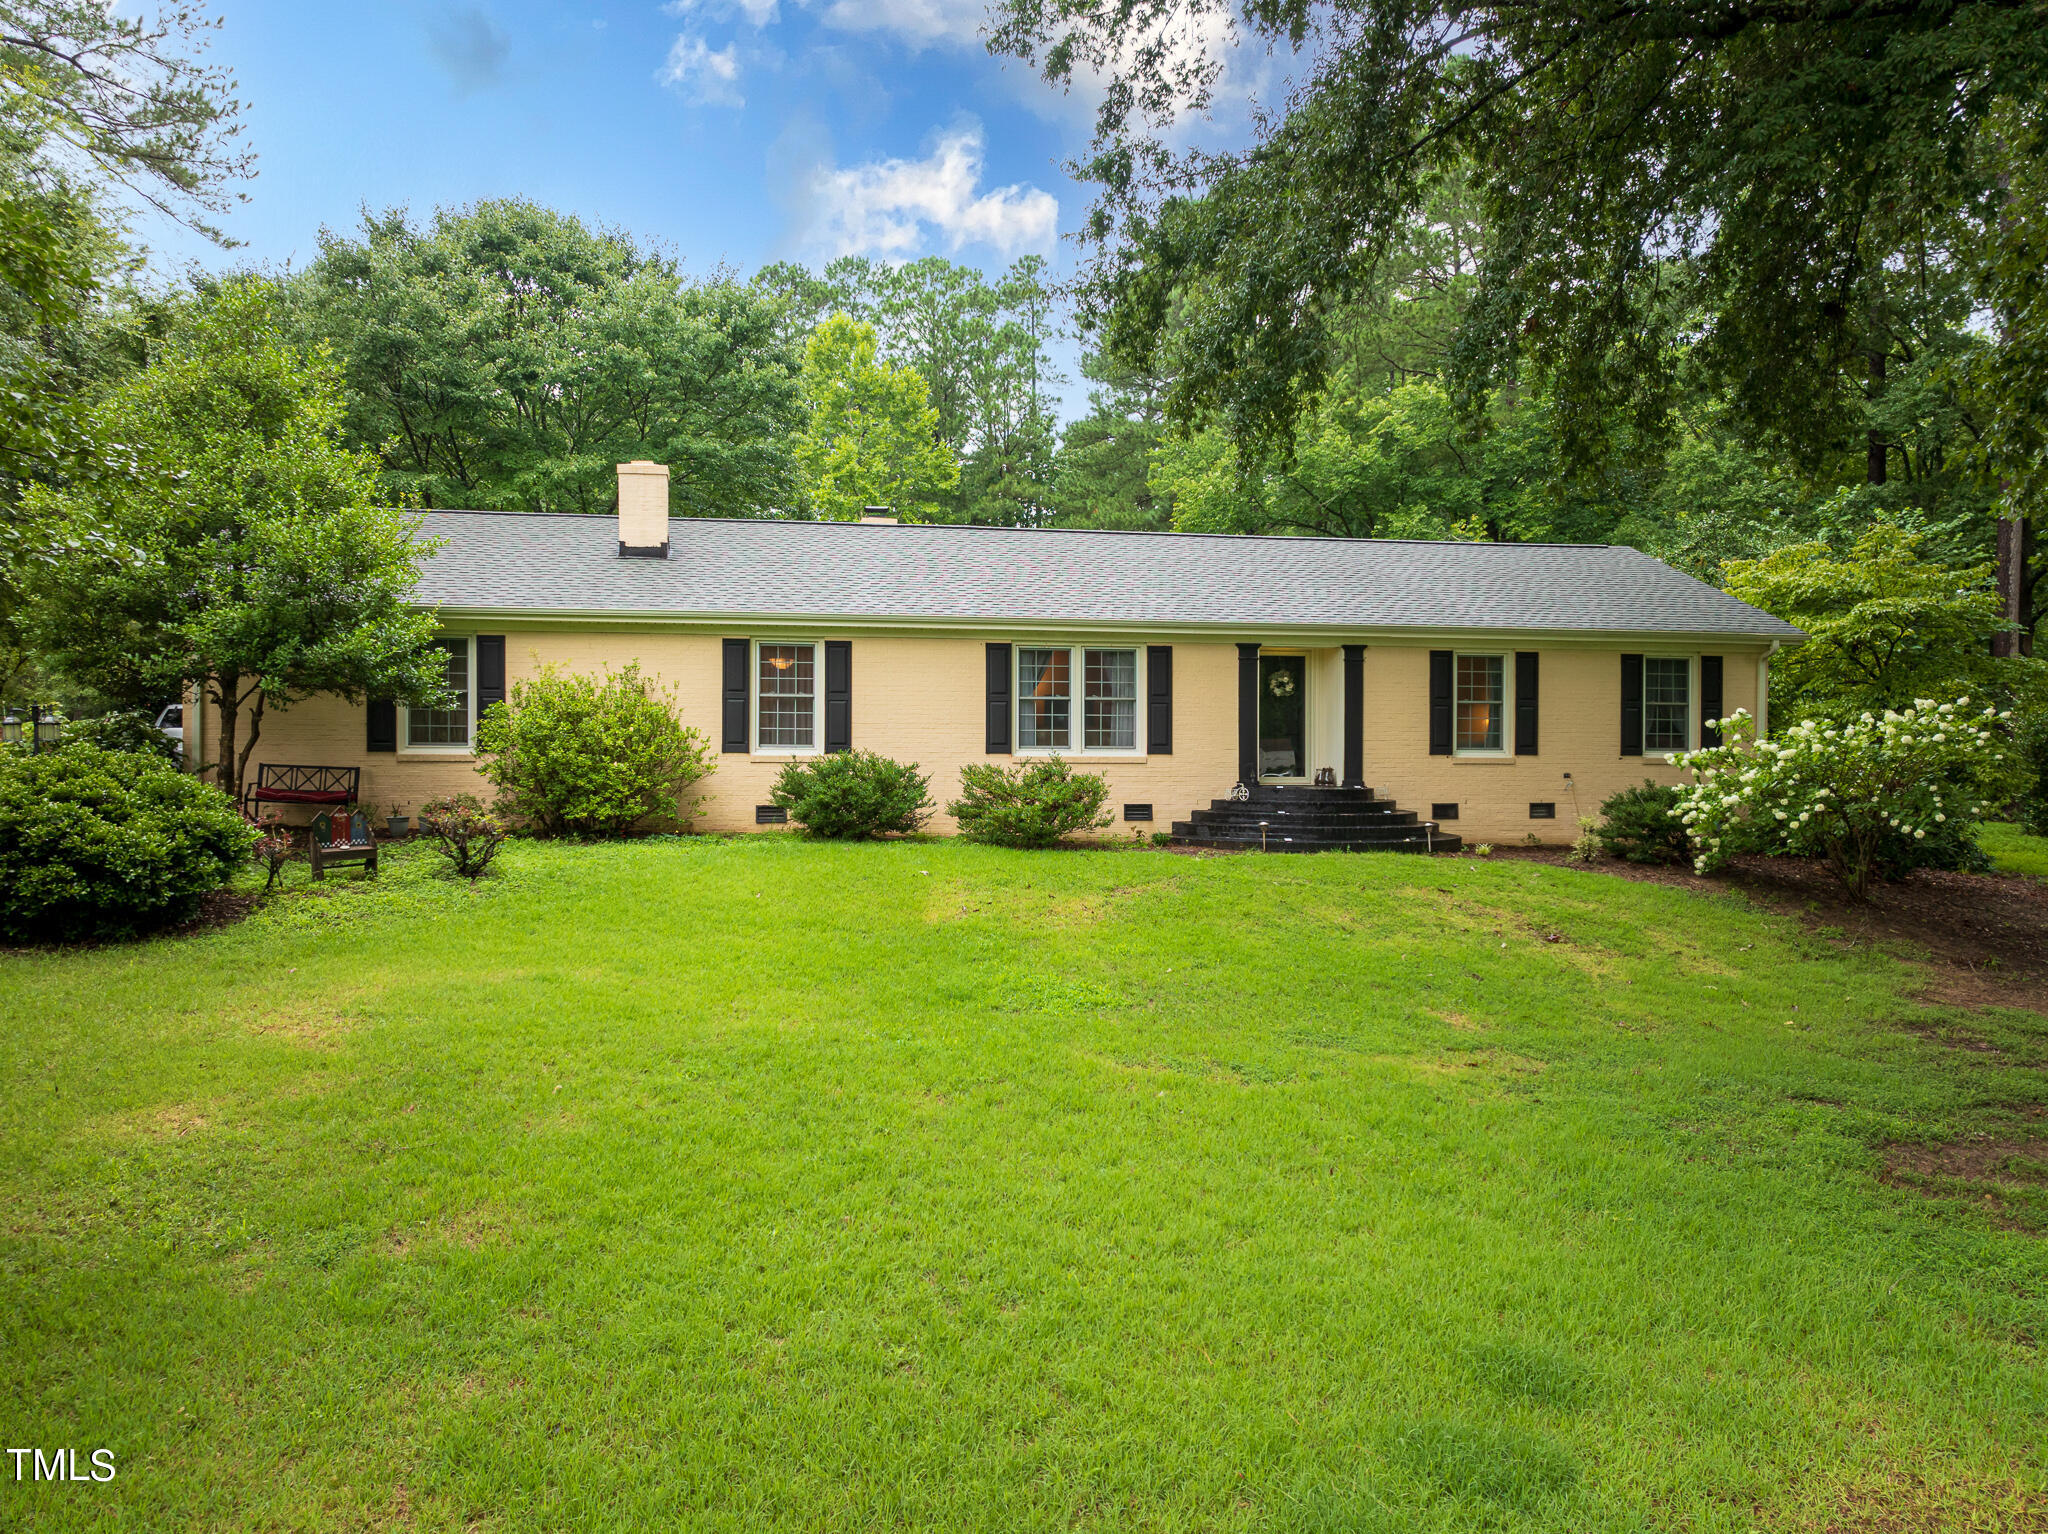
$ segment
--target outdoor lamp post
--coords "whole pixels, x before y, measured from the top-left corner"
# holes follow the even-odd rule
[[[35,705],[33,710],[34,716],[34,751],[39,752],[56,750],[60,742],[62,724],[60,711],[55,706]]]
[[[0,745],[12,747],[21,745],[23,735],[22,722],[15,713],[10,710],[0,722]]]

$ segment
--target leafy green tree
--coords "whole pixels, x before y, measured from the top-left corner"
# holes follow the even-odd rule
[[[34,623],[39,643],[72,675],[110,696],[143,702],[195,687],[216,711],[217,782],[235,795],[268,708],[286,708],[319,692],[358,701],[370,693],[429,703],[443,691],[432,614],[409,606],[422,552],[415,519],[392,507],[378,485],[374,459],[342,445],[340,379],[331,360],[286,344],[275,287],[253,278],[225,285],[210,302],[191,301],[152,366],[114,391],[100,411],[100,430],[134,452],[133,473],[93,485],[30,487],[25,506],[56,552],[38,585]]]
[[[692,284],[669,257],[643,252],[628,236],[514,199],[437,212],[430,228],[417,229],[403,210],[365,219],[360,239],[323,233],[321,255],[292,286],[301,334],[331,345],[345,372],[350,442],[381,452],[386,487],[433,505],[540,511],[601,511],[616,505],[615,465],[641,457],[669,464],[673,508],[690,516],[758,515],[789,504],[796,490],[789,438],[800,420],[796,354],[780,335],[785,299],[721,273]]]
[[[1664,428],[1682,343],[1726,388],[1739,419],[1832,443],[1849,427],[1844,375],[1865,371],[1892,264],[1955,218],[1993,218],[2000,173],[1982,143],[2001,106],[2039,102],[2048,83],[2048,32],[2026,0],[1808,8],[1670,0],[1607,9],[1569,0],[1454,5],[1411,0],[1282,0],[1245,8],[1232,0],[1005,0],[990,47],[1038,62],[1054,83],[1098,73],[1106,82],[1087,174],[1102,190],[1084,234],[1096,248],[1082,311],[1119,355],[1172,375],[1171,418],[1193,426],[1213,412],[1240,445],[1281,446],[1335,366],[1332,326],[1381,282],[1389,247],[1446,169],[1468,164],[1490,237],[1452,347],[1451,394],[1475,413],[1507,384],[1547,383],[1568,457],[1592,452],[1616,411],[1646,436]],[[1289,49],[1300,64],[1297,87],[1234,154],[1173,147],[1170,126],[1210,100],[1231,44]],[[1215,36],[1212,50],[1192,55],[1174,39]]]
[[[1090,414],[1065,426],[1054,462],[1051,499],[1058,525],[1129,530],[1164,530],[1172,525],[1173,498],[1152,482],[1150,465],[1165,441],[1160,381],[1123,366],[1097,351],[1084,354],[1081,371],[1098,386],[1090,392]]]
[[[1820,542],[1793,545],[1756,560],[1732,561],[1725,569],[1730,593],[1805,630],[1808,641],[1779,654],[1772,667],[1772,728],[1780,721],[1817,715],[1834,717],[1908,707],[1915,698],[1982,691],[1992,682],[1997,664],[1990,658],[1988,640],[2001,623],[1988,565],[1955,570],[1922,557],[1920,535],[1893,524],[1879,524],[1862,533],[1845,553]]]
[[[907,520],[937,520],[960,474],[955,457],[938,435],[938,417],[924,379],[912,368],[879,362],[874,330],[843,315],[834,315],[814,332],[806,347],[801,384],[810,419],[794,445],[809,508],[823,520],[853,520],[869,505],[889,505]]]

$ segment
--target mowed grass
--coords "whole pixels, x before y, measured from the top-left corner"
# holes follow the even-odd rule
[[[2046,1528],[2048,1166],[2019,1154],[1992,1191],[1882,1180],[1886,1143],[2042,1135],[2048,1019],[1922,1007],[1905,964],[1721,898],[1526,863],[1382,856],[1192,858],[1151,852],[1018,855],[941,842],[833,848],[772,836],[515,848],[472,890],[403,855],[376,887],[343,875],[223,933],[138,947],[1,958],[0,1447],[111,1449],[119,1474],[105,1485],[0,1480],[0,1527],[41,1529],[1840,1530]]]
[[[2048,877],[2048,838],[2029,834],[2015,823],[1986,823],[1978,826],[1978,841],[2000,872]]]

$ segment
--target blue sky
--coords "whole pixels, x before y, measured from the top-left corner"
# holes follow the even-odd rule
[[[223,227],[244,245],[227,256],[161,221],[136,226],[163,265],[306,262],[322,227],[351,228],[362,206],[408,205],[415,211],[519,194],[666,243],[700,273],[724,261],[748,273],[771,259],[821,261],[850,250],[893,259],[938,254],[993,270],[1029,250],[1067,270],[1087,195],[1060,167],[1087,143],[1091,102],[1052,91],[1022,65],[989,57],[980,37],[984,0],[424,0],[356,0],[343,7],[292,0],[219,0],[214,56],[236,71],[259,173]]]
[[[523,195],[669,242],[697,268],[723,260],[747,270],[779,257],[820,259],[854,247],[876,255],[943,254],[991,267],[1029,248],[1054,256],[1056,232],[1074,227],[1086,197],[1059,168],[1086,140],[1087,104],[1054,93],[1019,65],[989,58],[979,37],[981,0],[585,0],[554,4],[499,0],[358,0],[344,7],[266,0],[220,0],[214,55],[237,71],[261,171],[227,227],[258,261],[306,260],[321,225],[350,226],[360,206],[461,204],[482,197]],[[137,231],[167,257],[219,261],[199,243],[159,226]]]

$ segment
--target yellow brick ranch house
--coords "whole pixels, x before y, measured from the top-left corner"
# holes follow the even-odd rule
[[[719,750],[698,827],[729,832],[776,822],[768,787],[789,760],[858,747],[921,765],[943,804],[965,763],[1056,754],[1107,779],[1118,818],[1217,844],[1442,846],[1446,840],[1562,840],[1611,793],[1646,776],[1675,782],[1666,754],[1702,745],[1706,719],[1765,706],[1771,654],[1802,637],[1798,630],[1632,548],[991,528],[947,525],[669,518],[665,467],[621,465],[618,516],[428,511],[424,531],[441,545],[425,562],[419,600],[439,610],[453,708],[429,710],[317,698],[269,719],[251,764],[360,766],[363,803],[402,806],[478,786],[471,749],[478,714],[544,663],[591,671],[632,661],[675,690],[683,716]],[[198,708],[187,757],[204,758]]]

